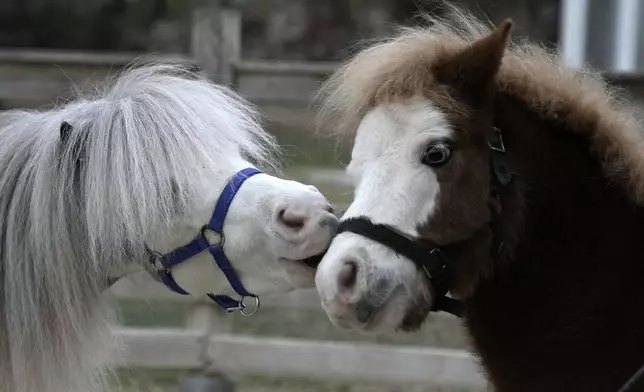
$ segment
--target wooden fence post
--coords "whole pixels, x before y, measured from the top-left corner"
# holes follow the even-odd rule
[[[190,49],[190,53],[204,74],[210,79],[219,82],[221,78],[221,50],[223,44],[220,32],[220,0],[211,0],[206,2],[194,2],[191,14]]]
[[[241,43],[242,39],[241,12],[236,9],[224,6],[220,0],[212,0],[202,4],[196,4],[192,10],[191,33],[191,54],[195,59],[202,70],[210,79],[220,83],[233,86],[235,82],[235,66],[241,58]]]
[[[190,375],[179,380],[178,392],[235,392],[235,387],[231,380],[222,373],[213,368],[209,355],[209,344],[211,335],[216,334],[224,334],[228,333],[232,330],[231,315],[220,309],[215,307],[212,302],[200,301],[193,303],[186,319],[186,327],[191,330],[198,331],[201,337],[200,347],[201,345],[200,361],[202,365],[198,372]]]
[[[220,14],[220,20],[219,24],[220,28],[222,41],[220,57],[221,73],[222,82],[232,87],[236,86],[236,66],[241,59],[242,45],[242,16],[239,10],[232,8],[222,8]]]

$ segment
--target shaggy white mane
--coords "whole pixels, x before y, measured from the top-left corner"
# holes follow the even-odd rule
[[[277,147],[272,137],[262,129],[254,109],[230,90],[212,84],[178,65],[153,65],[128,69],[104,88],[94,94],[50,111],[11,111],[0,114],[0,392],[93,392],[102,390],[108,369],[103,367],[112,343],[109,330],[110,312],[101,296],[109,270],[124,263],[145,262],[144,237],[151,230],[165,230],[190,210],[190,206],[200,200],[202,188],[212,182],[208,177],[241,156],[261,165],[272,165]],[[60,126],[64,120],[74,127],[65,141],[61,140]]]

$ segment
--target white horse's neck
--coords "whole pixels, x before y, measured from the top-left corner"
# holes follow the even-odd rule
[[[108,289],[108,292],[117,294],[122,293],[128,297],[133,293],[137,296],[146,294],[145,290],[151,290],[163,292],[163,298],[181,295],[173,292],[151,275],[152,270],[147,270],[138,265],[132,264],[118,269],[114,269],[112,274],[110,275],[114,282]],[[191,267],[186,269],[185,274],[189,274],[194,270],[198,270],[199,273],[194,278],[195,281],[210,280],[213,284],[203,290],[212,292],[214,294],[227,294],[236,297],[224,275],[217,267],[211,257],[208,261],[208,256],[205,252],[191,259]]]

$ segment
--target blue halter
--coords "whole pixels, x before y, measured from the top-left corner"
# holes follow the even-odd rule
[[[190,294],[180,287],[171,274],[171,268],[185,261],[207,249],[213,257],[217,265],[223,272],[234,291],[242,297],[238,301],[226,295],[207,294],[211,299],[228,312],[238,311],[247,316],[254,314],[260,307],[259,297],[247,291],[237,276],[234,269],[225,254],[223,249],[225,241],[223,226],[229,207],[242,184],[250,177],[263,172],[253,168],[246,168],[236,173],[226,185],[218,200],[209,223],[202,228],[200,232],[191,242],[164,255],[150,251],[151,262],[155,267],[158,275],[163,283],[171,290],[183,295]],[[219,236],[219,242],[211,244],[205,235],[209,230]],[[255,303],[253,308],[249,313],[244,302],[245,298],[253,298]]]

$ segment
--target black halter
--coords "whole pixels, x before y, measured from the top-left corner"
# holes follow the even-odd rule
[[[450,288],[454,254],[465,244],[459,243],[439,248],[428,246],[419,239],[410,237],[392,226],[373,222],[368,217],[352,217],[342,222],[337,233],[350,232],[361,235],[386,246],[411,260],[425,272],[433,286],[435,298],[431,311],[444,311],[461,318],[465,311],[465,306],[462,302],[446,296]],[[493,198],[498,200],[498,188],[507,186],[512,180],[512,175],[509,171],[505,155],[505,148],[500,129],[494,127],[491,138],[487,141],[491,152],[491,162],[492,180],[491,191]],[[494,216],[498,211],[493,211]],[[497,250],[496,245],[492,250]]]

